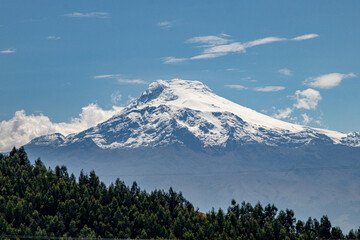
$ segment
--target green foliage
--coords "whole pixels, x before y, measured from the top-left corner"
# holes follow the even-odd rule
[[[134,181],[131,188],[118,179],[113,184],[106,186],[93,171],[88,175],[82,171],[77,181],[73,175],[69,175],[65,166],[57,167],[53,170],[47,169],[39,158],[32,166],[23,148],[18,149],[13,148],[8,157],[0,154],[0,235],[55,236],[59,237],[112,238],[132,238],[147,239],[151,238],[182,239],[287,239],[334,239],[345,238],[339,227],[332,227],[327,216],[323,216],[320,221],[310,218],[305,222],[295,219],[293,210],[280,211],[273,205],[268,205],[264,207],[259,203],[254,206],[244,202],[239,204],[233,199],[226,213],[221,208],[217,211],[213,210],[206,214],[201,213],[179,193],[174,192],[172,188],[167,192],[157,190],[150,193],[141,190]],[[349,233],[346,237],[360,239],[360,232],[356,230]]]

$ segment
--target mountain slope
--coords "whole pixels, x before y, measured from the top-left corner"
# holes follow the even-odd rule
[[[125,108],[117,115],[98,125],[77,134],[66,136],[54,134],[33,139],[25,148],[32,159],[39,157],[49,166],[65,164],[73,172],[78,174],[82,168],[86,171],[94,170],[108,183],[119,177],[129,184],[134,180],[149,190],[173,187],[184,195],[203,211],[207,211],[213,207],[227,207],[232,198],[251,202],[274,203],[281,208],[291,207],[300,213],[298,217],[305,218],[311,215],[317,217],[325,213],[345,230],[360,224],[360,191],[360,178],[358,172],[360,165],[360,133],[347,134],[288,123],[275,119],[234,103],[214,94],[209,88],[200,82],[175,79],[168,81],[156,81],[135,101]]]
[[[201,148],[226,147],[230,144],[251,144],[258,143],[275,146],[282,145],[301,145],[318,142],[341,144],[352,146],[360,146],[360,138],[358,132],[349,135],[329,130],[311,128],[304,126],[289,123],[275,119],[234,103],[215,94],[201,82],[174,79],[169,81],[159,80],[151,84],[147,90],[134,102],[127,107],[118,115],[113,117],[107,121],[78,134],[65,137],[56,134],[35,139],[29,144],[42,145],[51,145],[55,144],[65,146],[84,141],[92,141],[99,147],[103,149],[123,149],[143,147],[155,147],[170,144],[179,144],[191,146],[196,145]]]

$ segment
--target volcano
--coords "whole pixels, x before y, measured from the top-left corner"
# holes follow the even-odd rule
[[[225,207],[229,205],[232,198],[241,201],[273,203],[282,208],[291,208],[301,215],[297,216],[305,220],[308,216],[319,217],[326,213],[335,224],[339,225],[344,229],[357,226],[360,221],[360,176],[358,172],[360,164],[360,133],[344,133],[294,124],[278,120],[237,104],[215,94],[209,87],[198,81],[175,79],[156,81],[150,84],[148,89],[136,100],[106,121],[84,131],[66,136],[57,133],[36,138],[24,146],[31,158],[40,157],[48,166],[66,165],[70,171],[78,174],[82,168],[87,172],[94,170],[107,183],[112,182],[118,177],[128,183],[135,181],[148,190],[171,187],[181,192],[202,211],[207,211],[214,207]]]

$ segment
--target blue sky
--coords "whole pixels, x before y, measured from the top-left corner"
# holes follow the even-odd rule
[[[147,84],[155,80],[178,78],[202,81],[220,95],[242,105],[286,121],[345,132],[360,131],[360,45],[360,1],[354,1],[148,1],[34,1],[0,0],[0,121],[1,137],[8,142],[0,146],[0,151],[8,148],[7,144],[18,144],[37,135],[51,132],[68,124],[79,124],[85,127],[104,119],[118,110],[114,106],[124,106],[147,88]]]

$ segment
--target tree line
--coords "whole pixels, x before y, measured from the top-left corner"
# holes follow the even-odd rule
[[[107,187],[93,171],[88,174],[81,172],[78,178],[68,172],[65,166],[58,166],[54,169],[46,168],[39,158],[31,165],[24,148],[13,148],[9,155],[0,155],[0,235],[44,236],[53,237],[121,238],[140,239],[262,239],[266,240],[277,239],[360,239],[360,230],[352,231],[345,235],[339,227],[333,227],[327,216],[321,217],[320,221],[309,217],[306,221],[296,220],[294,211],[289,209],[279,211],[275,206],[270,204],[263,206],[259,203],[253,206],[249,203],[244,202],[240,204],[233,200],[227,211],[213,209],[204,215],[180,194],[176,192],[171,188],[166,192],[162,190],[156,190],[149,193],[140,189],[135,181],[130,187],[118,179]]]

